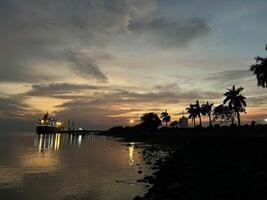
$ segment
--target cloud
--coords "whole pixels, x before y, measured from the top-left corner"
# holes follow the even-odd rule
[[[103,86],[90,85],[88,84],[80,84],[62,83],[52,83],[50,84],[35,84],[31,86],[31,89],[28,93],[27,91],[27,95],[32,96],[38,96],[58,94],[63,94],[67,93],[78,92],[88,90],[97,90],[107,88]]]
[[[133,47],[143,49],[145,43],[149,43],[158,47],[164,46],[175,46],[184,45],[193,39],[205,34],[209,32],[209,27],[203,19],[196,18],[189,20],[176,20],[166,19],[162,17],[155,18],[157,9],[157,1],[153,0],[149,0],[145,2],[138,0],[102,0],[98,1],[88,0],[78,0],[74,1],[68,0],[48,0],[44,2],[32,0],[21,1],[17,0],[10,1],[6,0],[1,2],[0,12],[2,13],[0,21],[2,25],[0,32],[1,53],[0,58],[0,82],[22,82],[33,83],[51,81],[49,82],[70,78],[70,74],[66,75],[66,70],[70,70],[77,75],[85,79],[95,79],[101,81],[107,81],[107,76],[99,65],[99,60],[107,59],[93,53],[87,54],[83,49],[95,49],[105,53],[106,47],[112,54],[116,54],[112,46],[130,50]],[[63,73],[54,73],[60,71]],[[138,42],[140,38],[141,43]]]
[[[254,75],[248,70],[250,69],[239,69],[235,70],[228,70],[222,71],[215,73],[207,79],[210,80],[214,80],[218,81],[223,80],[225,81],[226,80],[248,79],[252,77]]]
[[[239,85],[244,83],[244,81],[249,81],[253,79],[254,79],[253,74],[248,70],[250,69],[239,69],[235,70],[227,70],[211,74],[206,80],[215,83],[213,84],[217,89],[217,87],[220,88],[230,87],[232,85]]]
[[[27,113],[27,108],[29,108],[29,106],[24,103],[23,104],[24,97],[19,95],[15,95],[13,96],[2,98],[0,98],[0,118],[19,118],[23,117],[24,114]]]
[[[207,34],[210,32],[210,28],[205,21],[199,18],[196,18],[188,20],[176,20],[160,18],[152,18],[154,19],[130,21],[128,28],[131,33],[141,36],[145,35],[148,42],[153,44],[155,42],[168,47],[183,46],[187,44],[192,40]]]
[[[30,90],[23,94],[24,95],[28,97],[36,96],[37,97],[54,97],[60,99],[67,99],[65,100],[71,99],[71,100],[83,98],[86,96],[88,98],[90,94],[96,91],[104,91],[113,90],[108,86],[102,86],[96,85],[82,84],[62,83],[48,83],[46,84],[36,84],[32,85]]]
[[[267,95],[263,94],[259,95],[251,96],[247,97],[247,101],[249,104],[249,106],[258,107],[262,107],[263,105],[266,106],[267,102],[266,103]]]
[[[98,79],[96,80],[106,81],[107,79],[106,75],[102,72],[101,72],[99,68],[93,61],[93,60],[81,53],[76,50],[66,50],[65,53],[66,59],[70,62],[69,66],[72,71],[73,69],[73,72],[85,78],[93,78]]]
[[[64,62],[65,56],[61,57],[64,50],[74,46],[79,49],[81,44],[91,46],[89,45],[97,46],[108,40],[107,35],[111,32],[115,32],[124,30],[127,23],[127,4],[120,0],[115,0],[111,2],[106,0],[97,1],[77,0],[78,1],[63,0],[55,1],[49,0],[45,2],[30,0],[23,1],[15,0],[14,1],[4,0],[1,4],[1,17],[0,22],[2,25],[0,32],[1,53],[0,58],[0,81],[10,82],[27,82],[29,83],[41,81],[54,81],[62,78],[64,76],[56,75],[55,71],[61,69],[61,66]],[[68,52],[68,62],[72,62],[71,66],[73,71],[77,74],[87,78],[93,76],[97,79],[106,80],[106,76],[101,72],[95,62],[92,63],[92,59],[82,62],[76,52]]]

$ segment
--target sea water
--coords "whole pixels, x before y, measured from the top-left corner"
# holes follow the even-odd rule
[[[142,172],[150,171],[144,163],[140,149],[136,149],[134,143],[126,145],[104,136],[91,135],[81,136],[76,136],[64,134],[36,135],[33,133],[16,133],[8,134],[0,134],[0,199],[3,200],[54,200],[61,199],[65,200],[72,199],[103,200],[131,200],[137,195],[143,195],[146,191],[144,184],[134,181],[141,178],[145,175],[136,173],[142,165]],[[117,180],[127,180],[124,182],[118,182]]]

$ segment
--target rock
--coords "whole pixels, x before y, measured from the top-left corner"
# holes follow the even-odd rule
[[[136,196],[136,198],[135,196],[133,200],[141,200],[143,199],[139,196]]]
[[[138,172],[138,174],[142,174],[142,170],[138,170],[137,174]]]

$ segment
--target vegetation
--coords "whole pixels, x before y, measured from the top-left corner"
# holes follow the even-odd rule
[[[188,118],[191,119],[192,119],[192,120],[194,127],[196,126],[195,119],[196,117],[197,119],[197,113],[196,112],[195,105],[194,104],[190,104],[190,107],[186,108],[186,109],[189,114]]]
[[[239,126],[241,125],[240,118],[240,112],[245,112],[246,102],[246,97],[242,96],[240,93],[243,89],[244,88],[240,87],[236,89],[234,85],[233,86],[231,89],[227,89],[228,91],[224,94],[225,98],[223,102],[224,104],[227,103],[230,110],[233,110],[236,114],[238,120],[238,124]]]
[[[213,103],[210,104],[207,100],[207,103],[206,104],[202,104],[201,109],[202,115],[206,116],[206,114],[209,118],[209,126],[212,127],[212,118],[211,120],[212,111]]]
[[[235,115],[235,111],[234,113],[233,109],[230,109],[229,106],[225,106],[224,104],[219,104],[221,105],[216,106],[213,111],[213,116],[214,116],[213,120],[215,121],[220,120],[223,122],[226,122],[231,121],[232,126],[234,123]]]
[[[171,117],[168,113],[166,109],[165,111],[161,113],[161,116],[162,122],[165,122],[167,128],[168,122],[170,122],[171,118]]]
[[[231,89],[227,89],[228,91],[224,94],[225,98],[223,102],[223,104],[219,105],[213,109],[212,110],[214,104],[207,101],[207,103],[200,106],[199,99],[198,101],[197,99],[195,104],[190,104],[190,107],[186,108],[187,111],[189,115],[189,117],[193,122],[195,128],[195,118],[199,117],[200,125],[202,128],[202,123],[201,116],[208,116],[209,120],[209,124],[210,128],[212,125],[212,121],[222,120],[220,121],[225,122],[231,121],[233,125],[236,117],[237,117],[239,127],[241,124],[240,117],[240,113],[245,112],[246,102],[246,97],[245,97],[239,93],[244,89],[241,87],[237,88],[233,85]],[[213,118],[212,120],[212,116],[213,114]]]
[[[140,122],[141,120],[140,126],[145,129],[150,130],[154,130],[159,128],[160,125],[161,127],[161,121],[157,114],[152,112],[148,113],[146,113],[141,117]]]
[[[213,122],[220,121],[223,123],[226,122],[231,122],[232,126],[235,122],[236,117],[239,126],[241,125],[240,114],[245,111],[246,103],[246,98],[240,93],[244,89],[241,87],[236,88],[234,84],[231,89],[227,88],[227,92],[224,93],[225,99],[223,100],[223,104],[218,105],[213,109],[214,104],[208,101],[201,105],[198,99],[197,101],[196,99],[195,104],[190,104],[188,108],[186,108],[188,114],[188,118],[192,120],[194,127],[196,127],[196,118],[199,118],[199,124],[202,128],[202,116],[207,116],[209,120],[209,126],[211,127],[213,126]],[[171,117],[166,109],[163,113],[162,111],[160,119],[157,114],[152,112],[144,114],[140,119],[141,123],[138,126],[146,130],[153,130],[158,129],[164,122],[167,128],[169,122],[171,121]],[[179,121],[174,121],[170,123],[170,127],[175,128],[179,127]]]
[[[202,109],[199,103],[199,100],[196,100],[196,104],[193,106],[195,106],[195,110],[196,114],[199,119],[200,126],[202,127],[202,122],[201,117],[202,113]]]
[[[259,56],[255,58],[256,62],[256,64],[253,64],[250,68],[251,71],[256,75],[258,86],[265,88],[267,87],[267,57],[259,57]],[[265,50],[267,50],[267,46],[266,44]]]
[[[170,124],[170,127],[175,128],[179,127],[179,123],[176,119],[174,122],[173,120]]]

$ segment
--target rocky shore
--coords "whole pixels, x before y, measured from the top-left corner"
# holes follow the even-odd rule
[[[139,135],[135,137],[129,133],[125,133],[124,139],[133,141],[137,140],[152,144],[152,148],[148,147],[144,149],[144,157],[149,160],[149,157],[155,157],[155,153],[164,148],[165,152],[169,147],[169,155],[164,159],[158,157],[151,162],[152,168],[157,169],[155,173],[151,176],[145,176],[142,181],[153,185],[143,197],[136,196],[133,200],[172,200],[177,199],[181,200],[185,199],[206,200],[266,199],[267,195],[267,137],[264,136],[264,128],[259,129],[252,129],[255,131],[250,133],[243,132],[243,136],[240,131],[245,129],[238,128],[234,130],[225,129],[224,134],[220,134],[221,130],[216,133],[216,129],[212,130],[206,130],[202,129],[198,131],[197,137],[192,129],[190,134],[187,136],[179,132],[175,137],[171,134],[163,135],[150,136],[150,141],[147,135]],[[213,135],[208,134],[213,131]]]

